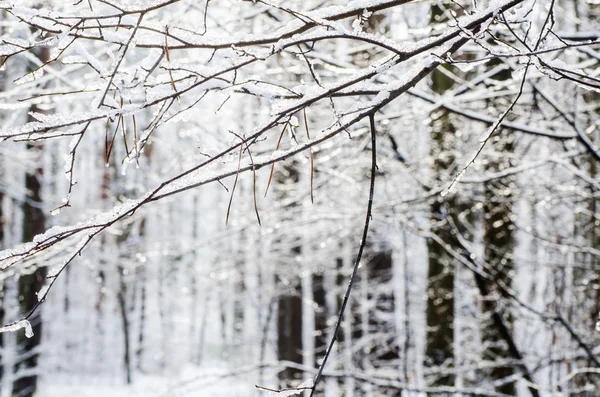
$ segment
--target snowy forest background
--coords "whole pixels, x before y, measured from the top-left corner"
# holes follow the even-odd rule
[[[297,394],[327,396],[599,396],[600,226],[600,95],[600,2],[593,0],[334,0],[254,1],[232,0],[0,0],[0,396],[249,396]],[[357,270],[337,335],[336,326],[353,271]],[[322,361],[335,334],[336,338],[325,366]]]

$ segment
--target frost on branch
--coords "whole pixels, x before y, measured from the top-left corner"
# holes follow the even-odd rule
[[[32,338],[34,335],[32,328],[32,327],[29,321],[25,319],[23,319],[16,322],[17,323],[10,324],[0,327],[0,333],[9,332],[15,332],[23,328],[25,328],[25,336],[28,338]]]

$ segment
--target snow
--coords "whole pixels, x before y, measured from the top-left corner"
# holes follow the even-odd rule
[[[40,15],[40,10],[35,8],[31,8],[15,6],[11,6],[11,11],[23,17],[32,17]]]
[[[77,40],[73,45],[74,50],[88,63],[103,76],[106,76],[108,72],[103,63],[102,63],[96,58],[91,55],[83,45],[81,41]]]
[[[93,380],[86,385],[75,385],[72,380],[67,378],[43,379],[36,397],[172,397],[196,397],[200,395],[204,396],[225,397],[247,397],[256,393],[256,388],[252,381],[255,375],[249,377],[244,368],[233,369],[229,370],[224,366],[212,368],[199,368],[187,367],[180,374],[171,376],[145,375],[140,374],[135,377],[132,385],[118,385],[111,379],[103,379]],[[259,392],[259,396],[272,394],[267,392]]]
[[[284,94],[280,92],[281,90],[277,90],[277,87],[271,86],[270,85],[258,82],[248,82],[239,86],[238,89],[244,90],[253,95],[257,96],[262,97],[272,102],[277,96]]]
[[[457,61],[453,62],[453,65],[460,69],[463,72],[469,72],[477,67],[485,65],[492,58],[486,58],[488,59],[484,59],[477,61]]]
[[[15,323],[7,325],[0,327],[0,333],[9,332],[14,332],[19,331],[19,330],[24,328],[25,330],[25,335],[28,339],[34,336],[33,330],[31,325],[29,321],[25,319],[23,319]]]
[[[5,138],[11,138],[29,134],[31,138],[38,139],[43,139],[47,136],[54,137],[55,135],[42,131],[75,125],[81,125],[96,120],[107,118],[114,118],[120,115],[130,116],[136,113],[143,108],[143,104],[125,104],[122,108],[108,110],[104,109],[99,109],[83,112],[63,114],[43,114],[37,113],[35,118],[42,118],[43,122],[36,121],[13,127],[0,129],[0,139]],[[37,132],[42,132],[39,134],[32,134]]]
[[[32,72],[28,73],[21,77],[15,80],[15,84],[20,84],[29,83],[37,80],[43,76],[44,74],[44,70],[42,69],[37,69]]]
[[[49,286],[47,285],[45,286],[43,286],[36,294],[37,297],[40,302],[44,300],[49,289]]]
[[[121,32],[117,32],[109,30],[104,30],[103,33],[103,37],[109,42],[114,43],[121,44],[125,45],[129,40],[130,39],[130,35]]]

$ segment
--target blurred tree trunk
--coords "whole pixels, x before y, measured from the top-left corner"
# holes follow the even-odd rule
[[[13,396],[23,397],[32,396],[37,392],[37,375],[36,370],[39,354],[38,348],[40,344],[42,335],[42,320],[40,308],[29,319],[34,333],[33,337],[28,338],[22,333],[17,334],[18,351],[19,355],[15,369],[17,377],[13,385]],[[27,201],[23,206],[24,217],[23,222],[23,242],[32,241],[34,236],[44,232],[45,226],[45,217],[40,207],[41,203],[41,185],[39,179],[42,170],[38,169],[38,175],[32,174],[26,174],[26,187],[28,194]],[[25,314],[30,312],[38,301],[36,293],[45,285],[47,269],[41,265],[33,273],[20,276],[18,284],[20,307],[21,312]],[[26,375],[18,376],[19,371],[26,371]]]
[[[394,319],[395,311],[395,302],[392,285],[393,277],[392,271],[393,267],[392,250],[377,249],[369,260],[367,267],[369,286],[367,297],[370,309],[369,316],[369,325],[370,337],[373,342],[370,353],[370,364],[377,369],[384,371],[397,371],[400,365],[399,348],[397,341],[397,332]],[[389,395],[394,390],[384,386],[376,389],[378,395]]]
[[[494,284],[500,283],[510,288],[514,267],[513,251],[515,247],[514,232],[515,227],[514,222],[513,208],[515,201],[513,192],[516,180],[515,176],[508,176],[485,182],[483,188],[485,202],[483,208],[483,226],[484,260],[490,267],[489,271],[494,280],[483,280],[486,284],[487,294],[482,296],[483,321],[481,335],[484,349],[483,359],[489,362],[500,361],[515,359],[500,328],[493,318],[494,311],[501,317],[506,327],[512,329],[512,318],[509,312],[501,303]],[[486,173],[497,173],[513,166],[510,155],[515,149],[515,136],[512,131],[505,129],[500,129],[494,133],[487,146],[497,153],[507,153],[508,155],[496,156],[484,164]],[[514,374],[514,364],[499,365],[495,363],[487,374],[489,381],[498,381]],[[514,381],[508,381],[495,389],[499,392],[511,395],[516,393]],[[511,70],[507,69],[496,74],[493,79],[500,81],[512,79]],[[488,64],[488,68],[493,68],[499,65],[501,61],[493,60]]]
[[[279,273],[276,283],[283,290],[278,298],[277,331],[277,349],[278,359],[282,361],[291,361],[299,364],[303,364],[302,339],[302,290],[299,280],[291,279],[291,273],[284,274]],[[277,199],[283,201],[289,194],[290,185],[297,185],[300,178],[296,163],[284,165],[283,170],[275,175],[279,190]],[[283,250],[290,249],[289,254],[283,256],[287,263],[282,268],[289,269],[301,252],[299,237],[292,234],[289,239],[281,240],[279,243]],[[292,368],[287,368],[279,372],[278,377],[283,385],[288,385],[291,380],[302,380],[302,372]],[[284,212],[293,216],[293,209],[297,204],[293,203]]]
[[[302,347],[302,293],[300,284],[289,286],[288,292],[282,292],[278,299],[277,344],[277,353],[279,361],[289,361],[302,364],[303,360]],[[302,380],[302,372],[293,368],[287,368],[278,373],[279,378],[284,385],[288,385],[291,380]],[[296,254],[300,254],[300,247],[293,247],[292,252]]]
[[[37,389],[37,366],[39,354],[38,348],[42,337],[42,324],[41,309],[39,309],[29,318],[34,334],[32,338],[26,338],[23,332],[18,333],[17,338],[19,357],[15,366],[17,377],[13,384],[13,397],[26,397],[33,396]],[[25,187],[27,194],[23,207],[23,227],[22,242],[31,242],[35,236],[45,231],[45,216],[42,209],[41,184],[43,169],[39,167],[26,173],[25,179]],[[38,266],[33,273],[21,275],[18,282],[20,311],[25,315],[33,309],[38,301],[36,293],[46,284],[46,278],[47,270],[45,266]],[[34,157],[39,165],[41,162],[43,146],[38,143],[34,144],[28,143],[26,151],[34,153]],[[49,60],[49,48],[45,47],[39,50],[38,59],[44,63]],[[30,112],[40,112],[36,105],[30,107]],[[25,371],[25,375],[19,376],[18,371]],[[30,121],[34,121],[31,117]]]
[[[146,322],[146,273],[144,267],[140,266],[137,270],[137,279],[140,284],[140,309],[138,323],[139,321],[137,340],[137,347],[135,352],[136,358],[136,369],[140,372],[144,372],[144,351],[145,335],[144,337]]]
[[[132,379],[131,376],[130,340],[130,326],[129,313],[127,305],[127,283],[125,279],[126,271],[123,266],[117,265],[117,271],[119,275],[119,289],[117,294],[117,298],[122,321],[124,349],[123,361],[125,369],[125,379],[127,384],[131,384]]]
[[[335,305],[335,309],[330,311],[336,316],[338,315],[343,301],[343,292],[347,286],[348,279],[345,273],[344,268],[345,258],[339,257],[335,259],[335,284],[336,286],[335,291],[340,291],[336,293]],[[340,394],[345,381],[343,377],[335,379],[326,380],[326,396],[331,395],[336,396]],[[338,332],[337,341],[332,350],[334,353],[337,349],[337,352],[342,351],[352,340],[351,336],[346,334],[344,327],[343,328],[344,320]],[[347,369],[346,363],[341,363],[337,369],[342,370]],[[329,333],[326,344],[329,344],[331,336]],[[349,311],[352,311],[352,305],[350,304]],[[348,262],[348,265],[352,266],[352,262]],[[342,251],[342,247],[340,245],[340,251]]]
[[[323,271],[319,271],[312,275],[313,299],[315,307],[315,318],[314,322],[315,334],[315,340],[314,344],[315,348],[315,364],[317,364],[323,359],[327,345],[326,333],[328,312],[327,314],[325,285],[324,282]]]
[[[277,342],[278,354],[278,359],[282,361],[289,361],[301,364],[303,360],[302,349],[302,312],[301,289],[299,285],[289,289],[289,292],[281,295],[278,300],[278,338]],[[285,383],[295,379],[301,379],[302,375],[301,371],[291,368],[287,368],[278,373],[281,382]]]
[[[42,323],[41,312],[39,309],[29,318],[35,335],[31,338],[26,338],[24,333],[18,333],[17,337],[20,360],[16,363],[15,372],[33,370],[33,374],[27,371],[28,375],[18,376],[13,385],[13,395],[22,397],[35,395],[37,387],[37,376],[35,372],[39,353],[37,349],[41,341],[42,331]],[[26,174],[26,182],[27,199],[23,206],[23,242],[31,242],[34,236],[45,231],[45,217],[41,209],[41,181],[42,169],[37,168],[34,172]],[[45,285],[46,277],[46,267],[40,266],[33,273],[22,275],[18,281],[20,309],[23,314],[29,313],[34,307],[38,301],[36,293]],[[39,151],[43,148],[28,145],[28,150],[35,150]]]
[[[452,365],[454,357],[453,345],[454,341],[454,260],[447,252],[446,248],[439,245],[435,240],[428,238],[427,243],[429,258],[427,293],[427,306],[426,319],[427,323],[426,356],[426,366],[440,367]],[[433,161],[432,180],[439,183],[445,179],[443,175],[450,175],[455,167],[455,158],[453,153],[456,148],[455,143],[455,136],[456,130],[450,119],[448,112],[443,109],[432,115],[431,134],[431,147],[430,151]],[[448,221],[449,217],[456,218],[457,212],[457,201],[454,195],[445,198],[437,197],[430,201],[431,232],[440,236],[447,244],[451,244],[451,237],[452,227]],[[438,94],[442,94],[453,86],[453,81],[438,68],[431,73],[432,90]],[[431,384],[450,386],[454,385],[454,375],[443,375],[436,378]],[[431,10],[431,22],[438,22],[443,16],[443,10],[435,4]]]
[[[139,372],[145,372],[145,359],[146,327],[148,323],[147,318],[147,297],[148,271],[147,269],[148,263],[144,263],[144,265],[136,267],[134,271],[136,286],[139,290],[139,310],[137,334],[136,338],[137,346],[134,353],[136,362],[135,369]],[[145,240],[147,232],[147,224],[146,217],[144,216],[140,219],[138,237]],[[154,145],[148,145],[144,150],[143,155],[149,166],[151,166]]]
[[[278,359],[281,361],[289,361],[302,364],[303,360],[302,347],[302,296],[301,285],[290,286],[288,291],[281,294],[278,299],[277,344]],[[302,379],[302,372],[293,368],[286,368],[277,374],[284,385],[293,380]],[[293,252],[299,254],[299,247],[294,247]]]
[[[453,344],[454,340],[454,261],[447,252],[445,248],[439,245],[435,240],[428,238],[427,243],[429,255],[429,263],[427,293],[427,311],[426,315],[427,327],[426,352],[426,365],[434,367],[451,366],[454,356]],[[432,223],[432,232],[440,236],[447,245],[451,242],[443,237],[450,235],[448,220],[443,218],[452,215],[445,214],[445,211],[454,212],[456,207],[451,203],[443,203],[439,200],[435,200],[431,205]],[[450,386],[454,384],[454,375],[444,375],[437,378],[432,384]]]
[[[495,279],[494,282],[500,282],[509,287],[514,271],[513,252],[515,244],[514,239],[513,207],[514,201],[512,190],[514,183],[514,177],[506,177],[486,182],[484,188],[485,201],[484,208],[484,251],[485,261],[489,264],[491,273]],[[511,358],[508,347],[499,330],[488,317],[495,311],[501,310],[504,321],[510,328],[512,323],[512,318],[506,309],[502,309],[496,294],[489,294],[483,297],[484,322],[482,330],[482,337],[484,345],[484,360],[495,361]],[[513,149],[513,135],[504,131],[493,138],[491,145],[497,152],[511,153]],[[492,381],[496,381],[511,376],[514,370],[512,365],[495,365],[489,374]],[[498,172],[511,166],[507,156],[504,156],[497,161],[487,163],[486,172]],[[497,392],[514,395],[515,391],[514,382],[509,382],[497,388]]]
[[[135,297],[128,297],[130,289],[128,275],[136,273],[126,265],[128,254],[122,251],[133,234],[134,225],[128,225],[121,228],[120,233],[116,236],[105,236],[101,239],[102,245],[102,250],[106,253],[107,265],[112,265],[117,274],[118,282],[116,289],[116,299],[118,315],[120,316],[123,347],[122,355],[125,383],[132,384],[132,364],[131,351],[132,331],[131,326],[132,320],[130,303],[135,303]],[[125,193],[121,176],[118,171],[118,158],[120,154],[120,148],[114,148],[109,157],[104,159],[108,167],[104,168],[101,185],[101,197],[103,202],[114,205],[112,201],[114,197],[119,197]],[[103,274],[100,278],[102,287],[100,297],[104,297],[102,291],[106,280]],[[122,119],[121,123],[126,123],[126,119]],[[143,220],[140,228],[143,232]],[[133,291],[135,295],[135,284]]]

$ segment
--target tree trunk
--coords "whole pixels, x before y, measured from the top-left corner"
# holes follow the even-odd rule
[[[299,284],[289,288],[288,293],[282,293],[278,300],[278,323],[277,321],[278,337],[277,343],[278,359],[281,361],[289,361],[302,364],[303,360],[302,345],[302,294],[301,287]],[[302,380],[302,372],[293,368],[287,368],[277,374],[283,385],[293,380]],[[296,254],[300,254],[300,248],[296,247],[292,249]]]
[[[323,359],[327,345],[326,333],[327,323],[327,317],[326,298],[324,279],[322,272],[318,272],[313,275],[312,285],[313,289],[313,299],[315,307],[315,317],[314,322],[315,334],[315,339],[314,343],[315,349],[315,364],[317,364]]]
[[[504,178],[486,184],[485,189],[484,224],[485,261],[491,266],[490,270],[497,281],[509,287],[514,267],[513,262],[513,250],[514,246],[512,212],[513,201],[509,190],[510,178]],[[484,353],[484,359],[492,361],[505,359],[510,357],[506,344],[496,327],[487,320],[483,323],[482,337],[485,348]],[[505,378],[513,374],[514,370],[510,364],[506,366],[494,366],[489,375],[493,381]],[[485,296],[483,303],[484,315],[486,319],[492,313],[499,310],[496,294]],[[496,389],[499,392],[514,396],[515,391],[514,382],[510,382]],[[512,320],[506,309],[502,309],[504,322],[510,326]],[[503,168],[498,164],[494,169]],[[506,146],[501,152],[509,150]]]
[[[125,378],[127,384],[131,384],[131,370],[130,347],[130,332],[128,311],[127,304],[127,284],[125,278],[125,269],[121,266],[117,266],[117,270],[119,274],[119,289],[117,296],[121,317],[123,330],[124,352],[123,361],[125,369]]]
[[[276,281],[280,288],[285,288],[278,297],[277,326],[278,335],[277,344],[278,360],[283,361],[290,361],[299,364],[303,364],[302,323],[302,288],[299,280],[289,274],[281,273],[277,276],[281,282]],[[276,176],[277,184],[283,188],[277,192],[278,199],[283,200],[289,195],[288,190],[291,184],[297,186],[300,178],[296,163],[284,167],[283,172],[278,172]],[[279,241],[283,251],[288,249],[282,246],[289,246],[289,255],[283,257],[287,259],[284,267],[289,269],[295,259],[300,256],[302,249],[300,245],[300,236],[291,235],[290,237]],[[283,387],[290,386],[290,382],[302,381],[303,375],[299,369],[287,368],[277,374]],[[291,213],[295,204],[291,204],[285,213]]]
[[[146,273],[144,267],[139,267],[137,272],[138,276],[138,280],[141,285],[140,302],[139,323],[137,339],[137,348],[135,352],[136,358],[136,367],[137,371],[142,372],[144,371],[143,365],[144,361],[144,349],[145,337],[144,337],[146,322]]]
[[[437,242],[429,238],[427,244],[429,255],[427,294],[427,307],[426,318],[427,324],[426,355],[426,365],[435,367],[452,366],[454,357],[454,288],[455,260]],[[455,157],[451,154],[455,146],[455,129],[447,111],[442,110],[432,117],[431,134],[431,154],[433,161],[432,179],[436,182],[444,181],[446,175],[450,175],[455,166]],[[458,213],[456,197],[447,197],[446,199],[438,198],[432,199],[430,203],[431,232],[437,234],[449,244],[451,240],[446,238],[452,229],[448,221],[450,217],[456,220]],[[432,90],[440,95],[452,87],[453,81],[441,71],[436,69],[431,75],[432,83]],[[441,386],[454,386],[454,375],[440,375],[430,384]],[[432,6],[431,17],[432,22],[437,21],[443,14],[443,10],[436,6]]]
[[[15,372],[22,371],[27,371],[25,375],[17,377],[13,384],[13,396],[24,397],[33,396],[37,389],[37,377],[36,370],[39,352],[37,351],[42,337],[42,323],[41,310],[39,309],[29,318],[34,334],[32,338],[26,338],[23,332],[17,335],[18,351],[21,358],[15,365]],[[23,227],[22,242],[31,242],[35,236],[45,231],[45,216],[42,210],[41,185],[41,180],[43,173],[43,169],[39,167],[28,172],[25,177],[26,199],[23,205]],[[21,313],[26,314],[30,312],[38,302],[37,293],[46,283],[46,276],[47,270],[45,266],[40,266],[31,274],[22,275],[18,281],[20,307]],[[27,152],[35,152],[38,165],[41,161],[41,153],[44,147],[40,144],[27,144]],[[49,58],[49,48],[41,48],[38,57],[41,62],[47,62]],[[30,109],[31,112],[41,112],[34,104]]]
[[[483,211],[484,221],[484,259],[492,269],[488,269],[494,279],[494,284],[499,282],[510,288],[512,276],[514,272],[513,253],[515,245],[513,233],[514,229],[513,214],[514,198],[512,192],[515,185],[515,176],[509,176],[486,182],[483,187],[485,200]],[[512,328],[512,318],[506,308],[502,308],[497,299],[497,294],[493,292],[495,288],[491,280],[485,280],[490,292],[487,296],[483,296],[483,321],[481,335],[484,348],[483,360],[498,361],[513,358],[502,332],[492,318],[495,314],[499,315],[508,328]],[[499,172],[512,166],[510,156],[514,149],[514,134],[508,130],[498,130],[488,143],[490,148],[499,153],[506,153],[510,155],[487,162],[485,168],[486,173]],[[514,365],[498,366],[494,365],[487,375],[492,382],[511,376],[514,372]],[[495,389],[499,392],[514,396],[516,391],[514,382],[508,382]],[[496,79],[502,81],[511,79],[510,71],[506,70],[495,75]],[[493,61],[487,66],[491,68],[498,65],[501,61]]]
[[[40,308],[29,319],[34,333],[33,337],[27,338],[22,332],[18,333],[17,338],[19,357],[15,369],[17,377],[13,385],[13,397],[26,397],[33,396],[37,389],[37,375],[36,370],[39,354],[38,347],[41,341],[42,333],[42,321]],[[27,174],[25,179],[27,195],[27,199],[23,206],[24,217],[23,222],[23,242],[29,242],[33,240],[34,236],[45,231],[45,217],[41,209],[41,185],[40,180],[42,173],[42,169],[37,169],[33,172]],[[46,284],[46,267],[40,266],[31,274],[22,275],[18,282],[20,307],[21,313],[26,314],[30,312],[38,302],[36,293]],[[41,146],[28,145],[28,150],[41,150]],[[18,376],[19,371],[26,371],[26,375]]]
[[[367,265],[369,289],[367,296],[371,309],[369,315],[369,329],[373,336],[373,346],[370,353],[370,362],[373,367],[383,371],[397,371],[399,366],[399,347],[397,343],[395,323],[394,319],[395,309],[395,301],[393,291],[391,287],[393,263],[391,250],[378,250],[372,255]],[[394,391],[387,387],[380,387],[376,390],[378,395],[388,395]]]
[[[285,295],[279,299],[278,332],[278,352],[279,360],[298,363],[302,363],[302,346],[301,323],[301,315],[302,307],[300,286],[293,289],[294,293]],[[286,368],[278,374],[282,381],[287,381],[300,378],[301,372],[296,369],[290,368]]]

